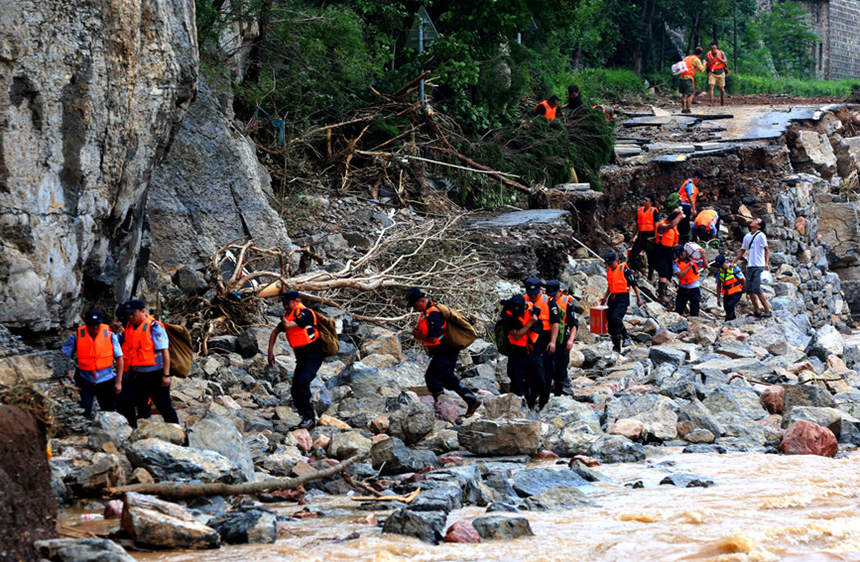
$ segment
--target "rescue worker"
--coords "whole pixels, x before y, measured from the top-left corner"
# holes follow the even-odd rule
[[[728,262],[724,255],[720,254],[713,260],[719,269],[717,277],[717,304],[724,307],[726,321],[730,321],[736,319],[735,309],[743,294],[744,282],[744,277],[739,267]]]
[[[568,88],[568,101],[564,108],[570,111],[574,111],[578,109],[583,106],[582,99],[580,93],[579,87],[576,85],[570,85]]]
[[[136,420],[140,418],[149,418],[151,414],[151,406],[149,401],[142,404],[138,402],[138,393],[135,378],[131,372],[130,349],[125,334],[129,324],[129,318],[132,312],[130,305],[131,301],[125,301],[116,308],[114,320],[111,324],[111,329],[118,337],[124,357],[123,371],[120,376],[122,380],[120,393],[117,400],[117,411],[124,416],[132,427],[136,427]]]
[[[697,71],[706,72],[705,66],[700,59],[704,50],[700,47],[696,47],[693,54],[687,56],[683,59],[688,69],[679,75],[679,89],[682,99],[682,113],[691,113],[691,106],[695,93],[695,75]]]
[[[316,424],[316,415],[311,400],[310,386],[324,360],[319,338],[318,320],[315,312],[304,305],[301,301],[298,291],[290,290],[282,294],[282,302],[285,312],[281,322],[275,327],[270,335],[267,352],[269,365],[273,366],[275,361],[274,346],[279,334],[283,332],[296,357],[296,364],[293,375],[291,394],[294,407],[302,419],[293,429],[312,429]]]
[[[560,320],[560,326],[558,334],[556,349],[554,356],[553,369],[551,377],[553,385],[552,392],[557,396],[562,395],[568,383],[568,377],[567,373],[570,357],[570,350],[572,349],[578,326],[578,321],[574,308],[573,296],[564,294],[560,282],[556,280],[549,280],[546,285],[546,295],[555,302],[558,308]]]
[[[707,242],[717,237],[719,230],[720,222],[720,218],[717,212],[712,209],[705,209],[698,213],[694,220],[694,225],[692,234],[693,240],[697,240]]]
[[[533,114],[536,116],[544,116],[547,120],[551,121],[555,119],[558,106],[559,98],[554,95],[549,98],[538,103],[535,107]]]
[[[652,274],[656,270],[653,245],[648,242],[654,240],[655,229],[656,225],[659,221],[659,211],[654,205],[654,195],[644,195],[643,204],[637,211],[636,218],[636,230],[634,237],[633,244],[628,257],[628,263],[635,269],[641,269],[636,266],[640,263],[639,256],[644,249],[648,260],[648,279],[651,280]]]
[[[760,218],[752,219],[749,227],[751,231],[744,236],[741,248],[734,259],[733,264],[743,258],[746,251],[749,251],[749,257],[747,261],[745,291],[753,305],[755,317],[770,318],[773,314],[761,287],[761,277],[764,271],[769,269],[769,257],[770,253],[766,236],[764,232],[764,220]]]
[[[679,208],[675,208],[667,218],[656,224],[655,231],[655,259],[658,276],[658,282],[657,295],[660,300],[665,300],[667,296],[666,291],[673,274],[673,251],[679,240],[678,224],[684,219],[683,211]]]
[[[431,358],[430,363],[425,373],[425,383],[435,402],[445,389],[454,391],[466,402],[467,406],[465,417],[469,419],[473,415],[481,403],[472,391],[465,387],[455,374],[455,370],[459,351],[448,346],[443,339],[447,325],[442,313],[435,303],[431,300],[417,286],[408,290],[406,294],[406,300],[409,306],[415,311],[421,313],[415,328],[412,333],[415,339],[424,345],[427,352]]]
[[[537,340],[538,335],[533,329],[539,322],[539,313],[533,305],[525,300],[523,295],[518,294],[503,302],[502,320],[504,329],[510,348],[508,358],[507,374],[510,380],[510,391],[515,394],[526,399],[528,404],[531,394],[531,380],[539,374],[531,371],[538,369],[542,370],[542,363],[539,357],[534,361],[534,344]],[[530,400],[533,405],[535,400]]]
[[[97,399],[101,411],[114,411],[116,407],[116,397],[122,390],[123,355],[118,336],[112,332],[109,326],[103,323],[102,313],[97,310],[89,310],[84,317],[84,324],[77,328],[62,347],[62,352],[67,356],[76,360],[76,367],[74,373],[69,373],[79,390],[80,396],[80,404],[86,418],[91,419],[94,399]]]
[[[133,393],[123,393],[123,399],[137,404],[138,414],[144,418],[151,417],[148,404],[151,400],[167,423],[178,423],[179,419],[173,406],[170,394],[171,379],[170,374],[169,340],[162,324],[146,313],[144,300],[135,299],[127,302],[127,307],[130,312],[127,325],[123,333],[123,347],[125,360],[130,363],[130,375],[133,380]],[[136,428],[136,422],[132,424],[130,419],[131,426]]]
[[[605,120],[608,122],[612,122],[614,119],[615,110],[611,107],[603,105],[595,105],[591,107],[594,110],[600,110],[604,115]]]
[[[673,268],[675,276],[677,276],[679,281],[679,287],[676,294],[675,308],[675,312],[682,315],[686,314],[689,303],[689,315],[696,318],[699,314],[699,310],[701,297],[699,267],[692,261],[684,246],[679,244],[675,246],[674,253],[676,257]]]
[[[541,291],[543,285],[540,279],[531,277],[525,280],[526,300],[535,306],[538,312],[539,320],[535,328],[539,335],[534,344],[535,357],[533,360],[542,363],[539,369],[536,364],[533,372],[541,374],[532,378],[530,382],[537,401],[537,410],[542,409],[549,399],[551,387],[551,378],[554,371],[554,359],[560,323],[560,319],[557,304]],[[529,407],[534,408],[536,403],[530,403]]]
[[[685,180],[678,192],[681,209],[683,210],[685,219],[679,223],[678,228],[681,244],[685,243],[690,241],[691,220],[698,214],[697,205],[703,175],[701,171],[695,170],[691,177]]]
[[[706,58],[707,62],[709,97],[709,104],[713,107],[714,99],[714,90],[715,86],[719,88],[720,92],[720,105],[723,106],[725,101],[725,92],[726,76],[730,73],[728,67],[727,59],[723,51],[719,49],[716,42],[712,42],[709,47]]]
[[[643,303],[634,272],[628,268],[626,264],[619,264],[615,252],[610,252],[604,257],[607,273],[608,288],[600,303],[607,306],[607,316],[609,333],[613,344],[613,351],[621,353],[622,344],[626,346],[630,345],[629,337],[623,323],[623,319],[629,306],[629,292],[631,287],[635,291],[637,299],[637,305],[641,307]]]

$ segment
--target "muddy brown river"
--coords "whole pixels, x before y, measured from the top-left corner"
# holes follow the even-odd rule
[[[532,560],[539,561],[584,560],[860,560],[860,450],[836,459],[811,456],[783,456],[746,453],[719,455],[689,455],[672,449],[666,456],[654,458],[650,464],[615,464],[597,468],[615,482],[598,484],[599,491],[590,494],[596,505],[567,511],[523,513],[530,521],[535,537],[478,544],[452,544],[430,545],[411,538],[381,533],[378,527],[357,521],[372,512],[357,509],[357,504],[344,497],[315,498],[311,504],[323,510],[327,516],[282,524],[279,541],[269,545],[226,546],[216,551],[174,551],[150,553],[131,552],[137,559],[150,562],[265,561],[294,559],[312,561],[347,560]],[[656,484],[668,473],[685,471],[715,480],[714,487],[681,489]],[[459,519],[471,519],[484,513],[484,508],[470,507],[451,512],[447,524]],[[287,515],[300,509],[294,503],[268,506]],[[625,488],[624,483],[642,479],[647,487],[640,489]],[[357,539],[335,542],[355,532],[361,535]]]

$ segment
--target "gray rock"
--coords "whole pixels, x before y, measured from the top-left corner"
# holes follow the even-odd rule
[[[574,471],[565,469],[557,470],[549,468],[535,468],[516,472],[513,476],[513,489],[522,497],[535,496],[551,488],[560,487],[587,489],[593,489],[592,485]]]
[[[787,427],[798,420],[806,420],[827,428],[831,430],[838,439],[841,433],[843,413],[839,410],[835,408],[804,406],[794,406],[787,410],[783,420],[783,427]]]
[[[406,472],[417,472],[425,468],[439,465],[438,459],[432,451],[426,450],[409,450],[402,441],[396,437],[392,437],[373,444],[371,451],[372,465],[374,469],[381,470],[381,474],[386,475],[398,474]]]
[[[254,471],[254,465],[250,450],[233,422],[228,418],[216,415],[210,412],[206,416],[195,423],[188,431],[188,438],[189,446],[198,449],[212,451],[219,453],[234,463],[242,473],[244,480],[252,480]]]
[[[255,507],[253,508],[231,513],[209,520],[208,525],[218,532],[222,541],[227,544],[252,544],[274,543],[278,537],[277,522],[277,514],[268,510]]]
[[[33,543],[40,556],[52,562],[75,562],[86,561],[109,562],[134,562],[134,558],[129,555],[121,546],[110,540],[91,538],[61,538],[37,541]]]
[[[416,512],[404,507],[393,512],[385,521],[382,529],[383,533],[390,533],[411,536],[432,544],[439,544],[442,539],[447,517],[444,513],[434,512]]]
[[[806,351],[807,355],[812,355],[818,357],[821,361],[826,361],[828,355],[832,354],[840,356],[843,354],[845,344],[842,335],[833,326],[828,324],[823,326],[816,331]]]
[[[533,455],[541,448],[541,422],[524,420],[494,420],[480,419],[461,427],[458,432],[458,439],[461,446],[472,453],[482,455],[511,455],[520,454]]]
[[[149,496],[131,492],[126,494],[121,520],[121,527],[137,544],[165,548],[207,549],[220,547],[220,537],[215,530],[195,520],[192,513],[184,507]]]
[[[665,477],[660,481],[660,485],[672,485],[680,488],[701,487],[707,488],[715,484],[713,480],[688,473],[676,473]]]
[[[462,507],[462,503],[464,490],[460,486],[447,484],[430,487],[429,489],[424,489],[416,500],[409,504],[409,509],[413,511],[441,511],[447,513],[455,509]]]
[[[197,295],[205,293],[208,287],[202,275],[195,270],[188,267],[182,267],[173,274],[171,278],[172,282],[184,293],[191,296]]]
[[[143,439],[132,444],[127,451],[129,460],[134,467],[143,467],[158,479],[183,481],[198,480],[205,482],[216,482],[233,483],[241,479],[241,473],[232,461],[217,452],[183,447],[155,439]]]
[[[784,407],[783,411],[788,411],[795,406],[831,407],[836,406],[833,397],[828,391],[820,386],[812,384],[806,384],[802,385],[783,385],[785,390],[784,395]]]
[[[122,470],[120,460],[116,455],[101,453],[96,453],[90,462],[74,470],[63,479],[77,496],[98,496],[106,488],[123,484],[125,480],[125,475]]]
[[[129,438],[133,431],[125,417],[117,412],[101,412],[95,419],[95,427],[99,428],[107,433],[111,441],[118,447],[122,446]]]
[[[668,363],[677,368],[683,364],[686,356],[685,352],[677,348],[666,346],[654,346],[650,348],[649,355],[649,359],[653,362],[656,367],[663,363]]]
[[[708,430],[715,436],[720,436],[722,433],[722,429],[716,419],[707,407],[697,399],[694,399],[682,406],[679,412],[679,421],[688,421],[692,423],[693,429],[700,428]]]
[[[762,330],[758,330],[749,337],[745,343],[766,349],[770,353],[774,355],[780,355],[786,353],[789,347],[789,342],[783,330],[777,327],[769,327]]]
[[[512,393],[506,393],[496,397],[488,398],[483,400],[484,417],[488,419],[515,419],[523,417],[523,410],[524,404],[522,398]]]
[[[338,386],[349,386],[354,396],[358,397],[371,396],[378,396],[380,387],[389,386],[395,381],[386,377],[381,376],[378,368],[368,366],[359,361],[352,363],[345,368],[337,375],[326,382],[326,387],[331,390]]]
[[[492,515],[479,517],[471,522],[483,540],[505,540],[518,538],[524,536],[535,536],[527,519],[523,517],[511,517],[499,515]]]
[[[578,421],[583,421],[590,424],[599,425],[600,421],[600,417],[593,407],[584,403],[567,396],[553,396],[540,412],[540,420],[559,429],[569,425]]]
[[[645,452],[643,447],[640,443],[635,443],[624,437],[619,435],[608,435],[599,438],[590,446],[588,454],[603,463],[633,462],[637,462],[645,459]]]
[[[244,358],[247,359],[251,358],[260,353],[259,344],[254,334],[246,330],[238,335],[236,341],[236,352]]]
[[[735,413],[757,420],[765,417],[769,414],[761,405],[759,396],[753,389],[726,385],[721,385],[708,394],[702,402],[712,413],[728,412]]]
[[[608,482],[612,480],[600,472],[587,466],[578,460],[573,460],[570,465],[570,469],[588,482],[598,482],[596,481]]]
[[[368,453],[371,449],[371,440],[357,431],[349,431],[336,434],[332,436],[328,449],[329,455],[337,459],[344,460],[357,454],[361,454]]]
[[[390,415],[389,435],[402,439],[408,445],[416,444],[434,429],[435,417],[433,406],[422,402],[413,401],[404,408],[396,411]]]
[[[577,488],[562,486],[555,486],[533,496],[527,498],[525,501],[526,506],[533,511],[548,511],[565,510],[592,504],[587,498],[584,492]]]
[[[685,446],[681,453],[704,454],[724,454],[728,451],[724,446],[716,444],[693,444]]]
[[[567,457],[579,454],[585,454],[593,442],[603,435],[599,425],[582,421],[577,421],[559,431],[548,425],[549,431],[544,437],[544,446],[561,456]]]

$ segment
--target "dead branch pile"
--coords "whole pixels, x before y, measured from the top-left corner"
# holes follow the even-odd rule
[[[43,427],[47,434],[51,435],[56,427],[56,403],[50,398],[35,388],[32,383],[22,381],[9,385],[0,385],[0,404],[5,404],[17,407],[30,413]]]

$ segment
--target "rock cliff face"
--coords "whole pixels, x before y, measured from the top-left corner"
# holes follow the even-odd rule
[[[118,300],[130,296],[141,243],[146,194],[153,168],[165,153],[197,89],[197,51],[193,1],[189,0],[95,0],[87,2],[0,0],[0,237],[0,324],[37,331],[70,324],[79,312],[85,298],[113,293]]]

